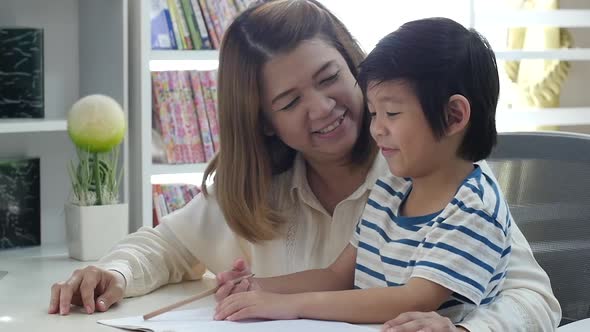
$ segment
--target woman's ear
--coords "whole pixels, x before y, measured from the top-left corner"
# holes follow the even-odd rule
[[[462,131],[467,128],[469,123],[471,112],[470,104],[468,100],[464,96],[459,94],[455,94],[450,97],[447,105],[446,112],[447,122],[446,135],[451,136],[457,133]]]

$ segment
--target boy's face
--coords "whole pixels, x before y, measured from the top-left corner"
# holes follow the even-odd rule
[[[378,83],[370,82],[367,92],[368,105],[371,116],[370,132],[388,163],[390,171],[396,176],[405,177],[419,177],[430,173],[444,158],[446,148],[442,142],[436,138],[426,119],[419,101],[409,84],[401,80]]]

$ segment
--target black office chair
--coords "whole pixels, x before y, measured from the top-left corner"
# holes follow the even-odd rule
[[[555,294],[562,307],[563,313],[562,324],[590,317],[590,135],[550,132],[530,132],[526,133],[504,133],[499,135],[497,146],[488,162],[496,176],[510,208],[515,221],[531,245],[535,258],[548,274]]]

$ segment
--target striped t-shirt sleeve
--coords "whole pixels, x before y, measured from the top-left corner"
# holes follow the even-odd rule
[[[448,215],[437,218],[418,250],[415,261],[415,266],[411,277],[420,277],[436,283],[466,298],[475,304],[479,304],[490,289],[490,282],[499,271],[505,269],[506,249],[510,247],[508,228],[484,211],[471,207],[466,207],[463,202],[454,199],[455,208]]]
[[[360,226],[361,220],[359,220],[356,225],[352,236],[350,242],[350,244],[356,248],[358,248],[358,246],[360,239]]]

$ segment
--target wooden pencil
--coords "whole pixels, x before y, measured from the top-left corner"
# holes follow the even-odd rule
[[[213,294],[218,290],[220,286],[219,285],[215,287],[192,296],[185,299],[169,305],[153,311],[144,315],[142,319],[147,320],[164,313],[198,300]],[[254,274],[250,274],[231,280],[234,285],[237,284],[243,280],[250,278],[254,276]]]

